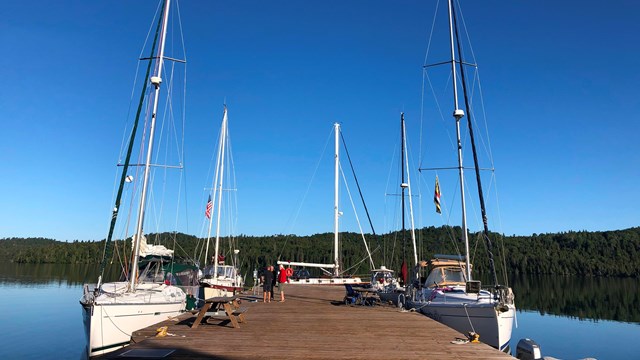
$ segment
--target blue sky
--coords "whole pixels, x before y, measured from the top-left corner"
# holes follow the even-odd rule
[[[450,220],[435,215],[431,201],[434,173],[423,173],[424,180],[418,181],[419,158],[443,160],[421,166],[453,165],[453,160],[428,153],[420,138],[449,136],[424,132],[432,127],[432,119],[424,118],[432,104],[422,101],[422,71],[436,1],[179,1],[188,65],[185,144],[186,208],[178,230],[199,236],[209,172],[224,101],[228,105],[238,189],[238,232],[257,236],[284,233],[309,234],[332,231],[331,153],[322,153],[334,123],[340,121],[377,233],[397,229],[396,198],[384,194],[397,192],[398,113],[405,111],[412,162],[412,181],[422,197],[416,198],[417,226],[459,224],[454,211]],[[637,35],[640,31],[640,5],[633,1],[605,2],[493,1],[462,1],[462,10],[478,64],[496,174],[499,209],[489,209],[490,228],[510,235],[579,230],[611,230],[639,226],[640,130],[638,115],[640,108]],[[0,29],[0,111],[2,171],[0,237],[42,236],[63,240],[97,240],[106,237],[118,157],[137,60],[158,2],[152,1],[12,1],[5,4]],[[449,174],[440,173],[444,202],[454,209],[456,182],[448,183]],[[343,230],[358,231],[345,210]],[[447,59],[437,55],[444,43],[435,41],[433,62]],[[442,102],[444,115],[452,112],[451,102]],[[317,164],[319,174],[310,182]],[[475,217],[469,227],[478,229]]]

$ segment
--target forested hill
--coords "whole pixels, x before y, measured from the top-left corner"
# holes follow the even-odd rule
[[[16,260],[15,256],[31,249],[40,248],[44,248],[60,242],[52,239],[42,238],[6,238],[4,239],[0,239],[0,260],[10,260],[14,261]]]
[[[567,232],[552,234],[534,234],[530,236],[507,236],[491,234],[497,265],[506,265],[507,272],[513,274],[556,274],[601,276],[640,277],[640,227],[623,230],[598,232]],[[317,263],[332,263],[333,234],[327,233],[309,236],[279,235],[256,237],[243,235],[236,237],[234,241],[240,251],[239,258],[244,272],[269,264],[273,264],[278,260],[301,261]],[[0,260],[25,263],[99,264],[104,248],[104,241],[83,241],[65,242],[40,238],[0,238]],[[417,231],[419,259],[427,259],[437,253],[456,254],[456,248],[463,249],[461,242],[449,239],[460,239],[460,227],[428,227]],[[376,236],[366,235],[370,248],[374,250],[374,261],[377,265],[384,264],[391,268],[400,269],[403,243],[398,232],[388,234]],[[202,253],[203,240],[194,236],[183,234],[164,233],[147,235],[148,241],[176,249],[176,258],[195,259]],[[343,267],[356,274],[368,274],[368,261],[362,261],[366,254],[360,234],[350,233],[341,233],[341,253],[344,262]],[[479,234],[471,234],[474,269],[482,274],[488,271],[486,247]],[[126,258],[127,248],[122,241],[117,241],[111,255],[115,258]],[[227,256],[231,256],[227,238],[220,241]],[[409,241],[405,242],[407,258],[412,259],[412,248]]]

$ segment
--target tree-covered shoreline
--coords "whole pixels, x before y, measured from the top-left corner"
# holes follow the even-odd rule
[[[493,233],[491,237],[496,245],[496,260],[510,274],[553,274],[591,276],[640,277],[640,227],[622,230],[595,232],[580,231],[545,234],[534,234],[530,236],[506,236]],[[317,263],[332,263],[333,234],[325,233],[308,236],[285,235],[257,236],[239,235],[232,241],[240,251],[239,258],[243,273],[280,260],[301,261]],[[66,242],[43,238],[0,238],[0,259],[17,263],[100,264],[104,251],[104,241],[80,241]],[[455,254],[461,247],[459,239],[460,227],[428,227],[416,231],[420,259],[429,259],[433,254],[442,253]],[[405,256],[409,262],[413,257],[410,243],[396,240],[402,238],[399,231],[382,235],[365,235],[373,254],[375,265],[386,264],[389,268],[399,269],[403,255],[402,247],[406,246]],[[191,235],[177,233],[147,234],[148,241],[176,249],[176,258],[195,260],[201,252],[204,240]],[[369,269],[368,261],[361,261],[367,256],[359,233],[341,233],[341,254],[344,262],[343,267],[353,274],[367,274]],[[488,272],[487,255],[479,235],[472,233],[472,259],[475,271],[481,274]],[[114,242],[114,251],[110,251],[112,261],[127,258],[125,242],[121,240]],[[231,256],[228,238],[222,238],[221,243],[227,256]]]

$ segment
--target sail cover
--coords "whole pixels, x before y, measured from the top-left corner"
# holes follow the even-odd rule
[[[167,249],[164,245],[157,245],[147,244],[146,238],[143,234],[140,240],[140,248],[139,257],[145,257],[151,255],[155,256],[159,256],[172,257],[174,252],[174,250]],[[135,235],[131,238],[133,239],[138,235]]]

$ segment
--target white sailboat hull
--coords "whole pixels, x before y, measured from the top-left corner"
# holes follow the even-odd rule
[[[479,297],[475,294],[466,294],[444,295],[439,291],[430,301],[415,301],[407,300],[406,308],[413,309],[466,335],[472,331],[480,335],[480,341],[502,351],[507,351],[510,342],[515,314],[515,304],[501,304],[484,295]]]
[[[185,310],[186,294],[178,287],[161,284],[140,284],[134,292],[126,292],[127,283],[108,283],[103,285],[97,296],[92,293],[86,293],[81,302],[83,309],[83,319],[87,341],[87,353],[91,356],[101,355],[121,348],[129,344],[133,332],[158,323],[181,314]]]

